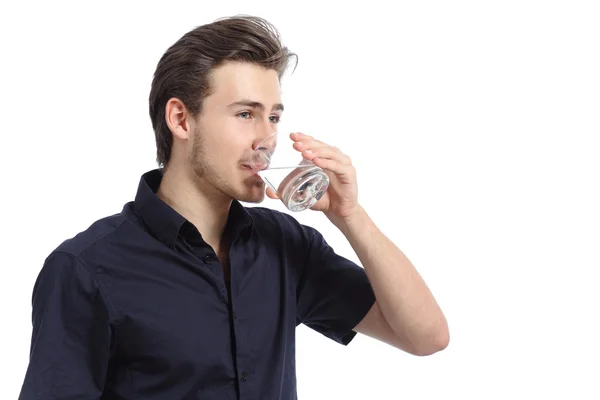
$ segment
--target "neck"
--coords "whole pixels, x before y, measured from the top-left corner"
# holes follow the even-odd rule
[[[218,252],[231,207],[232,199],[224,195],[203,179],[197,177],[193,171],[186,173],[184,169],[168,168],[164,172],[160,187],[156,195],[194,225],[202,235],[203,239]]]

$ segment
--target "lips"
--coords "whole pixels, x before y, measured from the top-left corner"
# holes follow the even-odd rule
[[[250,166],[247,164],[242,164],[242,169],[249,172],[254,176],[260,178],[260,177],[256,171]]]

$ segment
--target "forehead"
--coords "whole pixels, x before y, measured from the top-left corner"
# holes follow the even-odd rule
[[[277,71],[253,64],[247,63],[227,63],[214,69],[211,73],[211,95],[206,98],[206,102],[224,103],[228,104],[243,99],[251,99],[262,103],[270,109],[271,105],[277,103],[281,103],[281,93],[279,80]]]

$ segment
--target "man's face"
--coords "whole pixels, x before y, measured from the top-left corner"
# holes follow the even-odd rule
[[[202,110],[195,126],[190,157],[191,167],[198,178],[205,181],[230,198],[246,202],[257,203],[264,199],[264,184],[261,178],[252,172],[248,165],[254,148],[266,137],[276,132],[277,124],[282,112],[280,88],[277,72],[250,63],[228,63],[214,70],[212,74],[212,94],[204,99]]]

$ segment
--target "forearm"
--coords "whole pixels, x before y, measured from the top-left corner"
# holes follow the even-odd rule
[[[359,258],[371,283],[377,299],[378,304],[384,317],[396,335],[409,343],[413,348],[426,350],[432,348],[445,347],[449,337],[447,323],[445,317],[425,282],[410,261],[398,247],[381,232],[367,214],[365,210],[360,207],[353,215],[343,220],[330,219],[342,232],[346,237]]]

